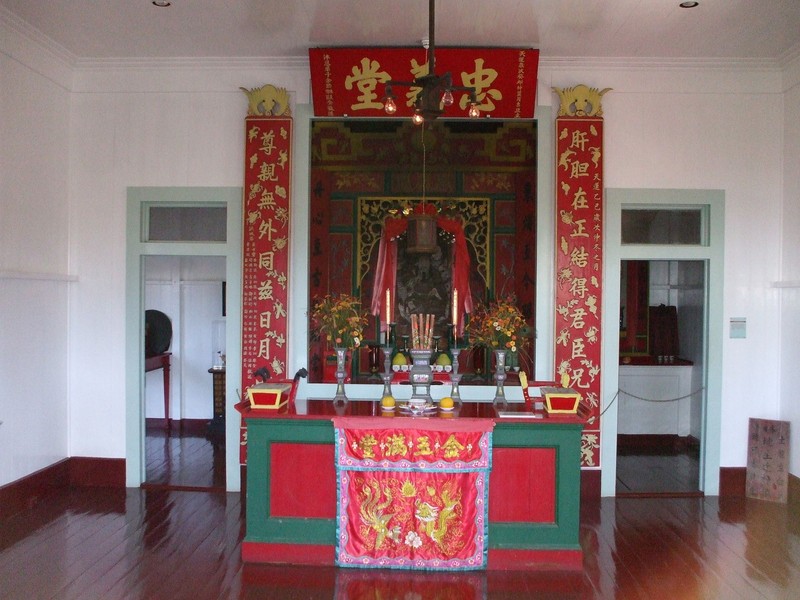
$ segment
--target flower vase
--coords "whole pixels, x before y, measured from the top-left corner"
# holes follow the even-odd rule
[[[345,388],[344,384],[346,375],[346,366],[347,348],[343,347],[335,347],[334,349],[336,354],[337,366],[335,374],[337,383],[336,392],[333,399],[335,403],[344,402],[348,401],[345,392]]]
[[[493,402],[494,407],[498,410],[503,410],[507,409],[508,405],[504,390],[504,381],[506,380],[507,376],[505,368],[506,352],[505,350],[494,349],[495,365],[495,372],[496,390]]]

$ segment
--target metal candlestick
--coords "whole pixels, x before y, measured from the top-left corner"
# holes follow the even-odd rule
[[[391,362],[391,358],[393,346],[387,345],[382,348],[384,356],[384,371],[382,375],[382,379],[384,384],[384,388],[382,393],[382,397],[388,397],[392,396],[391,386],[391,382],[393,378],[393,374]]]
[[[461,349],[455,346],[451,347],[452,361],[452,370],[450,376],[452,388],[451,391],[451,396],[454,402],[454,406],[461,406],[462,402],[460,396],[459,385],[462,375],[458,371],[458,365],[459,367],[458,359]]]
[[[336,392],[333,399],[335,403],[346,403],[348,399],[346,397],[344,381],[347,373],[345,369],[346,365],[346,358],[347,348],[341,347],[335,347],[334,349],[336,354],[337,362],[337,368],[335,374],[337,382]]]

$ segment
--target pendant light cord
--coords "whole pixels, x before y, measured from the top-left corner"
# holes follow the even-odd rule
[[[421,141],[423,158],[422,181],[422,197],[423,215],[425,211],[426,199],[426,147],[424,133],[425,125],[424,121],[421,126]]]

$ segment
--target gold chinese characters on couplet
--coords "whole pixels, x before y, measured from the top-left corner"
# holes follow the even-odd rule
[[[599,467],[599,446],[600,438],[599,419],[601,384],[601,324],[603,260],[603,124],[601,98],[610,88],[599,90],[582,84],[569,88],[553,88],[560,98],[561,104],[556,123],[556,297],[555,363],[556,379],[567,374],[573,388],[581,394],[583,407],[590,410],[582,437],[581,460],[583,467]]]

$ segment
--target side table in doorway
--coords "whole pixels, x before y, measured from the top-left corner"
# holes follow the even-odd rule
[[[211,367],[208,371],[213,377],[213,417],[208,426],[207,431],[208,435],[224,435],[225,429],[225,397],[226,377],[225,366],[221,367]]]
[[[170,425],[169,411],[170,407],[170,362],[171,352],[165,352],[145,357],[145,373],[163,368],[164,411],[165,428],[169,429]]]

